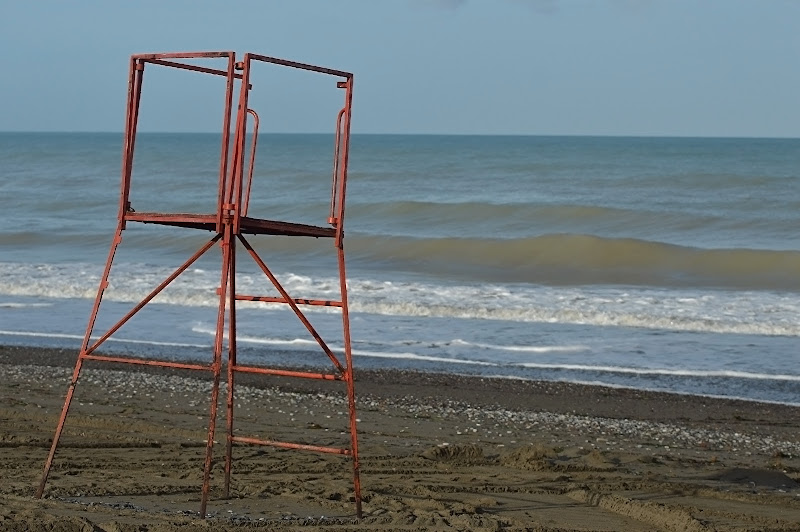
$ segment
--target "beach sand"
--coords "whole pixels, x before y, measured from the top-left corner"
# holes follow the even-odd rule
[[[0,346],[0,531],[101,531],[284,530],[318,528],[326,530],[406,530],[777,531],[800,530],[800,407],[559,383],[488,379],[397,371],[356,371],[364,519],[355,519],[351,460],[341,456],[236,444],[230,498],[222,497],[225,438],[224,403],[220,409],[207,520],[198,516],[210,395],[209,375],[86,362],[43,499],[34,498],[77,353],[63,350]],[[237,382],[236,434],[324,445],[347,446],[346,405],[343,383],[249,376]]]

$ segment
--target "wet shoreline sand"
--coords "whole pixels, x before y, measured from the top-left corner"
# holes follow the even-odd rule
[[[142,531],[324,528],[331,530],[799,530],[800,526],[800,407],[563,383],[481,378],[387,370],[356,372],[364,518],[358,523],[353,512],[351,460],[339,456],[235,445],[231,498],[222,498],[225,413],[220,407],[207,520],[198,517],[209,403],[210,377],[193,372],[86,363],[43,500],[33,499],[75,360],[74,351],[0,346],[0,530],[133,530]],[[330,446],[347,440],[344,386],[337,383],[243,375],[237,381],[236,433]]]

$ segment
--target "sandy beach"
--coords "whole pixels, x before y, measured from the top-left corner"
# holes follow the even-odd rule
[[[218,424],[208,519],[198,516],[211,382],[205,374],[88,363],[81,378],[43,500],[34,499],[76,354],[65,350],[0,347],[0,531],[169,531],[265,529],[386,530],[707,531],[800,531],[800,407],[559,383],[490,379],[393,371],[356,371],[364,519],[355,518],[351,462],[341,456],[240,445],[235,446],[231,497],[223,498],[224,408]],[[237,432],[322,445],[346,442],[344,387],[337,383],[249,376],[237,387]]]

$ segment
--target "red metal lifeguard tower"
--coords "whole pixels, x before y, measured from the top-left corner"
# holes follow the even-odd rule
[[[209,489],[225,334],[227,328],[227,438],[225,468],[225,495],[229,494],[233,443],[263,445],[344,455],[352,458],[356,515],[362,516],[354,386],[343,239],[353,80],[352,73],[248,53],[238,62],[234,52],[146,53],[131,56],[123,152],[118,223],[59,420],[36,496],[42,497],[84,361],[88,360],[204,371],[213,375],[200,511],[205,518]],[[258,62],[313,72],[337,78],[336,87],[344,90],[344,104],[336,117],[330,207],[325,224],[317,225],[279,221],[248,216],[258,130],[258,114],[247,106],[251,89],[251,70]],[[182,69],[224,78],[226,85],[222,130],[216,210],[204,213],[137,212],[131,204],[131,182],[145,66],[152,68]],[[219,299],[211,364],[189,363],[99,354],[98,349],[138,312],[216,244],[221,248],[220,280],[217,289]],[[237,372],[341,381],[345,383],[349,413],[349,447],[337,448],[237,436],[234,432],[234,383]],[[128,223],[156,224],[211,232],[212,237],[123,317],[99,337],[93,333],[104,293],[108,286],[114,258]],[[242,365],[237,362],[236,310],[238,301],[254,301],[288,305],[333,365],[329,374]],[[337,259],[340,298],[334,300],[293,298],[247,240],[256,235],[278,235],[332,239]],[[340,360],[307,318],[302,308],[308,306],[340,307],[341,311],[344,353],[344,361]],[[279,294],[270,296],[237,293],[236,286],[236,256],[238,247],[246,251]],[[246,147],[249,119],[251,123],[251,145]],[[239,97],[234,117],[234,95],[238,88]],[[220,64],[225,68],[210,68],[207,63]]]

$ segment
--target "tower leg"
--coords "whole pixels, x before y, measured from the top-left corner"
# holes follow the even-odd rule
[[[78,358],[75,365],[70,385],[67,392],[48,456],[46,460],[41,480],[35,496],[40,499],[43,494],[54,458],[66,420],[77,383],[79,379],[83,363],[83,358],[86,353],[104,292],[107,286],[113,260],[122,237],[123,225],[120,221],[110,247],[104,271],[99,285]]]
[[[79,356],[73,374],[72,378],[55,432],[47,460],[45,464],[43,474],[38,488],[36,494],[36,498],[41,498],[43,494],[52,464],[60,438],[69,410],[74,392],[81,370],[83,360],[82,356]]]
[[[224,494],[226,498],[230,496],[230,481],[232,470],[232,442],[234,427],[234,369],[236,365],[236,353],[237,349],[236,338],[236,306],[235,302],[236,286],[235,278],[236,264],[236,241],[232,238],[230,253],[230,264],[229,283],[230,289],[229,298],[229,349],[227,367],[227,433],[225,467],[225,473]]]
[[[351,445],[351,453],[353,465],[354,487],[354,494],[357,518],[362,519],[362,506],[360,480],[360,467],[358,451],[357,422],[351,339],[350,334],[349,305],[348,306],[344,251],[340,240],[337,249],[342,307],[342,323],[346,365],[345,374],[345,380],[347,388],[349,415],[349,422]]]
[[[228,289],[231,256],[230,255],[232,226],[228,223],[223,227],[224,235],[221,243],[222,249],[222,258],[221,279],[219,291],[219,303],[212,368],[213,378],[208,432],[200,510],[201,517],[205,519],[210,482],[213,448],[219,397],[219,389],[226,309],[226,300]]]

